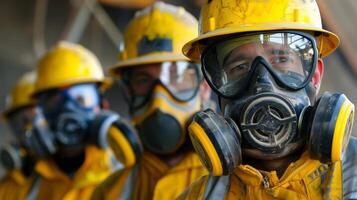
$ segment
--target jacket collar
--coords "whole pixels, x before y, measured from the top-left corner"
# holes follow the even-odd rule
[[[273,187],[279,185],[286,183],[290,181],[295,177],[298,176],[302,178],[309,176],[315,170],[322,166],[327,169],[327,165],[322,165],[319,161],[311,159],[309,154],[306,150],[297,162],[292,162],[285,171],[283,175],[280,179],[277,175],[276,171],[272,171],[270,172],[259,170],[249,165],[242,165],[236,168],[234,175],[238,176],[243,183],[247,185],[258,186],[264,184],[263,182],[268,180],[269,182],[268,184]]]
[[[78,169],[73,178],[71,178],[60,169],[58,167],[55,162],[51,159],[45,160],[40,161],[36,164],[35,169],[43,178],[51,180],[59,180],[64,182],[73,183],[77,187],[83,187],[89,185],[96,184],[100,181],[104,179],[110,172],[110,162],[108,156],[108,152],[102,150],[94,146],[87,146],[85,149],[85,158],[84,162],[80,168]]]
[[[143,155],[143,158],[141,162],[145,163],[145,165],[148,165],[159,174],[172,173],[179,171],[186,170],[198,167],[202,167],[201,161],[200,160],[198,156],[195,152],[189,151],[189,152],[185,154],[182,160],[175,166],[170,168],[169,166],[155,155],[151,153],[147,152]]]

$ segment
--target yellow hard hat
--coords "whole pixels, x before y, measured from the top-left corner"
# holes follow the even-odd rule
[[[102,87],[107,87],[110,83],[105,77],[103,72],[102,67],[97,57],[91,52],[87,49],[80,45],[67,42],[60,42],[55,46],[48,52],[44,56],[39,62],[37,68],[37,80],[35,86],[35,94],[37,94],[49,90],[63,87],[68,86],[75,84],[88,83],[98,83]]]
[[[114,75],[119,75],[122,68],[127,67],[136,66],[154,63],[158,63],[170,61],[181,61],[188,60],[182,53],[182,48],[185,43],[193,38],[197,37],[197,31],[198,23],[196,19],[182,7],[178,7],[161,2],[156,2],[155,4],[142,10],[137,12],[134,17],[130,22],[124,33],[124,47],[119,54],[119,62],[109,71]]]
[[[7,118],[11,113],[23,107],[28,106],[35,105],[35,101],[32,97],[32,95],[34,91],[34,87],[36,79],[36,73],[35,71],[31,71],[26,73],[20,78],[16,84],[12,89],[10,94],[7,98],[6,101],[5,110],[3,113],[3,117]]]
[[[244,1],[228,0],[207,0],[203,6],[201,11],[199,33],[199,37],[187,43],[183,48],[183,53],[190,58],[196,61],[200,59],[200,55],[207,46],[207,40],[211,41],[228,35],[240,33],[260,31],[283,30],[295,30],[307,32],[313,32],[317,40],[317,45],[319,52],[322,57],[326,56],[334,51],[339,46],[339,38],[334,34],[322,28],[321,18],[318,6],[315,0],[248,0]]]

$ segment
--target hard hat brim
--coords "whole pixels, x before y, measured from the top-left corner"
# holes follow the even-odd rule
[[[122,61],[119,62],[112,67],[110,68],[109,72],[112,76],[116,77],[120,77],[121,71],[123,68],[134,67],[142,66],[144,65],[158,63],[166,62],[179,61],[189,61],[189,59],[182,54],[166,53],[155,53],[147,55],[146,55],[135,58],[129,59]]]
[[[36,105],[35,100],[32,100],[34,101],[24,104],[19,104],[15,106],[13,106],[7,109],[1,113],[0,121],[6,121],[11,114],[16,111],[22,108],[24,108],[30,106]]]
[[[106,77],[103,81],[98,84],[100,84],[99,87],[100,91],[103,92],[107,91],[112,85],[113,83],[113,79],[109,77]]]
[[[312,32],[321,33],[319,37],[321,41],[319,42],[323,44],[323,50],[319,49],[321,57],[325,57],[331,53],[339,46],[340,40],[338,36],[331,32],[326,30],[313,27],[310,28],[306,27],[306,24],[301,24],[301,26],[297,26],[295,22],[291,24],[272,24],[256,25],[252,25],[233,27],[228,27],[215,30],[208,33],[203,34],[196,38],[190,41],[185,44],[182,50],[183,54],[192,60],[198,62],[200,61],[200,55],[207,46],[207,41],[209,40],[211,41],[229,35],[251,32],[265,31],[284,30],[292,30],[308,32]]]

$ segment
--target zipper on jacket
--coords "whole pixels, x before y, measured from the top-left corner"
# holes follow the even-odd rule
[[[263,185],[265,189],[268,189],[270,187],[269,178],[268,176],[264,176],[263,179]]]

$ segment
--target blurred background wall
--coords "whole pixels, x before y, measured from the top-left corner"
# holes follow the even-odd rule
[[[98,2],[92,0],[0,0],[0,112],[4,109],[6,94],[10,93],[10,89],[22,73],[35,68],[36,60],[51,46],[60,40],[64,39],[74,42],[79,42],[94,52],[99,58],[106,70],[116,62],[117,48],[121,39],[121,33],[136,10],[152,3],[155,0],[102,0]],[[334,0],[319,0],[324,24],[328,29],[338,33],[342,39],[340,48],[325,60],[325,73],[322,86],[322,91],[336,91],[344,93],[355,103],[357,103],[357,58],[354,54],[357,50],[357,41],[354,37],[356,31],[357,1],[353,0],[338,1]],[[125,115],[128,110],[119,91],[116,83],[113,88],[106,94],[113,109]],[[199,6],[204,0],[167,0],[166,2],[183,6],[198,18],[199,12]],[[5,124],[0,122],[0,144],[8,142],[11,138],[11,134]],[[357,137],[357,126],[353,132]]]

